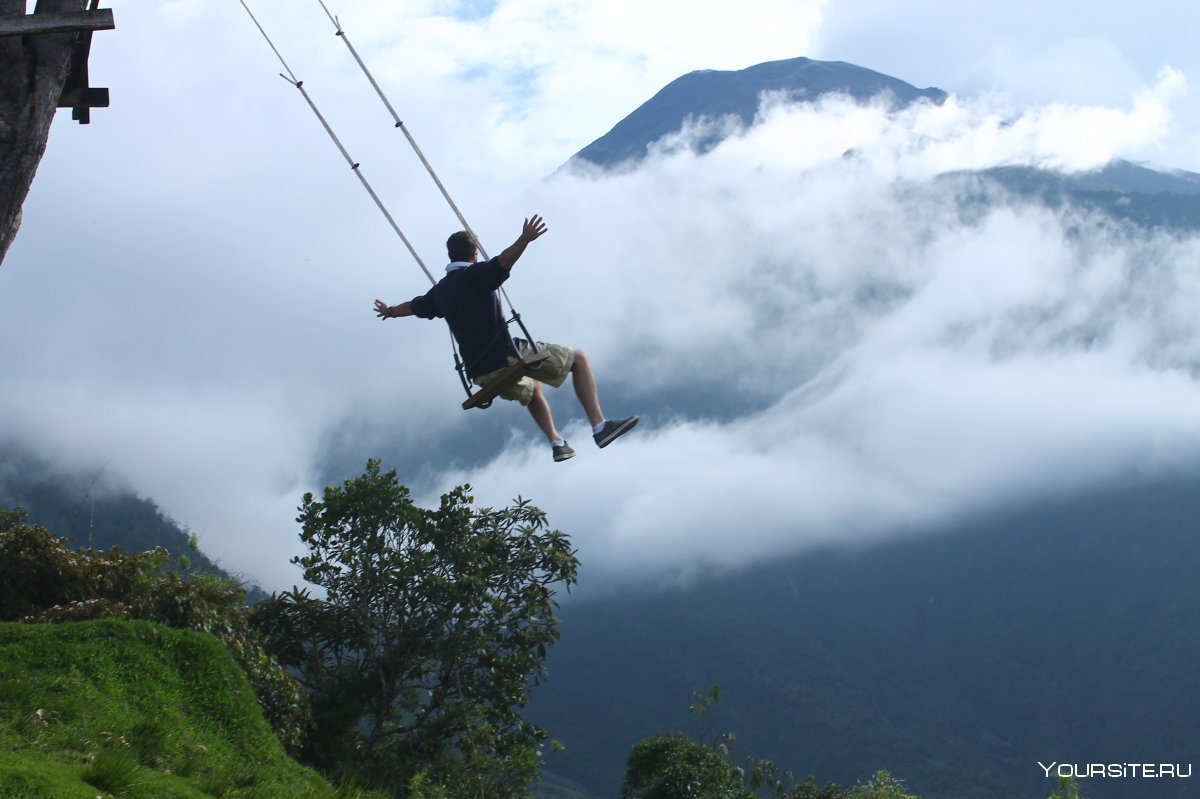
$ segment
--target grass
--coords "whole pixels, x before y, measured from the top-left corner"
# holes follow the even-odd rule
[[[64,624],[0,624],[0,796],[11,799],[94,799],[98,796],[122,799],[273,799],[280,798],[347,799],[351,793],[337,790],[315,772],[296,763],[283,750],[258,709],[252,688],[226,649],[209,635],[139,622],[99,621]]]
[[[84,781],[104,792],[117,796],[127,795],[143,782],[141,774],[142,769],[132,755],[123,748],[107,747],[102,749],[82,771],[81,776]]]

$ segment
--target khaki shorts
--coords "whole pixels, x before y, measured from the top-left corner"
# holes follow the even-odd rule
[[[502,399],[517,401],[524,406],[528,405],[534,395],[534,379],[555,388],[562,384],[573,367],[575,350],[561,345],[537,342],[538,349],[549,353],[549,358],[541,362],[538,368],[530,370],[498,395]],[[501,369],[476,377],[473,382],[482,387],[493,381],[504,370]],[[521,339],[513,339],[522,358],[532,354],[533,350],[528,341]],[[517,360],[510,357],[509,362],[513,364]]]

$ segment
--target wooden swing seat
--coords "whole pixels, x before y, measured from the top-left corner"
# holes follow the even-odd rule
[[[476,407],[488,407],[493,399],[525,375],[527,369],[549,358],[550,353],[546,351],[539,351],[514,362],[507,367],[493,380],[485,386],[481,386],[475,393],[471,395],[462,404],[463,409],[468,409]]]

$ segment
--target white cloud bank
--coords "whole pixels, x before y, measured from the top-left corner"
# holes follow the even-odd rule
[[[331,434],[358,460],[401,448],[430,472],[402,477],[443,489],[468,480],[489,505],[527,495],[576,539],[593,583],[734,564],[827,542],[871,540],[1039,494],[1191,466],[1200,430],[1196,376],[1197,243],[1194,238],[1135,232],[1097,220],[1018,206],[983,213],[961,199],[980,187],[936,176],[1005,163],[1087,169],[1116,154],[1156,147],[1175,125],[1187,78],[1169,70],[1119,103],[1059,102],[1026,108],[994,98],[960,99],[894,116],[831,99],[817,107],[764,106],[761,124],[702,157],[668,147],[635,172],[534,181],[680,72],[801,55],[826,4],[751,3],[746,19],[684,14],[691,33],[672,38],[675,16],[655,17],[624,39],[607,6],[501,4],[475,22],[420,4],[355,4],[373,26],[342,19],[492,251],[514,238],[522,214],[543,212],[552,230],[521,262],[509,290],[537,335],[588,349],[612,413],[644,412],[642,427],[602,453],[589,446],[568,388],[552,399],[580,457],[555,465],[521,409],[502,404],[485,413],[513,426],[513,443],[495,462],[466,470],[450,445],[482,417],[462,414],[444,327],[410,320],[378,322],[369,310],[377,295],[395,302],[424,290],[423,280],[272,59],[241,9],[182,0],[168,4],[116,3],[119,30],[96,37],[92,82],[113,87],[114,103],[83,130],[60,119],[26,209],[24,226],[0,273],[0,339],[4,346],[0,429],[61,458],[106,463],[200,535],[204,550],[275,589],[298,578],[286,559],[298,549],[293,513],[303,491],[318,487]],[[452,221],[321,16],[309,27],[279,3],[256,3],[271,31],[412,238],[436,268]],[[661,393],[675,409],[694,396],[727,412],[702,415],[615,406],[616,397]],[[770,44],[720,64],[693,40],[755,41],[726,31],[747,24]],[[443,64],[435,56],[460,34],[494,46]],[[460,125],[450,108],[469,107],[482,124]]]
[[[1158,104],[1138,101],[1128,110],[1058,106],[1002,123],[982,104],[957,100],[896,115],[833,100],[815,106],[767,107],[758,126],[701,157],[675,147],[633,172],[613,177],[563,176],[538,192],[538,205],[573,211],[569,235],[546,242],[529,281],[552,283],[561,269],[603,279],[604,301],[581,291],[548,327],[576,331],[594,354],[606,379],[737,399],[773,399],[767,408],[730,421],[656,418],[602,454],[586,446],[570,465],[553,465],[540,441],[478,469],[450,471],[445,481],[473,483],[486,503],[530,495],[576,540],[595,579],[650,579],[835,542],[851,543],[938,526],[961,516],[1051,494],[1193,468],[1200,439],[1200,327],[1190,310],[1200,298],[1200,240],[1136,231],[1107,219],[1004,202],[985,211],[966,202],[982,189],[975,179],[932,180],[944,172],[1006,164],[1095,168],[1120,148],[1157,136],[1168,116]],[[1090,132],[1097,114],[1107,119],[1109,152],[1073,146]]]

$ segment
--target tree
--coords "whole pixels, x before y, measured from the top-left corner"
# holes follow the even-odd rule
[[[653,736],[637,742],[630,752],[622,794],[625,799],[754,799],[755,794],[745,786],[743,772],[719,750],[678,735],[665,734]]]
[[[314,723],[304,754],[314,764],[402,795],[413,778],[450,788],[450,795],[519,796],[537,778],[538,748],[547,735],[519,715],[532,687],[544,676],[546,647],[558,639],[554,585],[574,583],[578,564],[566,534],[546,530],[546,515],[523,499],[503,510],[473,507],[468,485],[444,495],[437,509],[418,508],[394,471],[382,472],[378,460],[370,460],[364,474],[324,491],[321,499],[305,494],[298,519],[308,554],[293,560],[304,568],[305,580],[324,589],[324,599],[311,596],[306,589],[292,589],[257,606],[252,617],[280,660],[294,669],[311,694]]]

